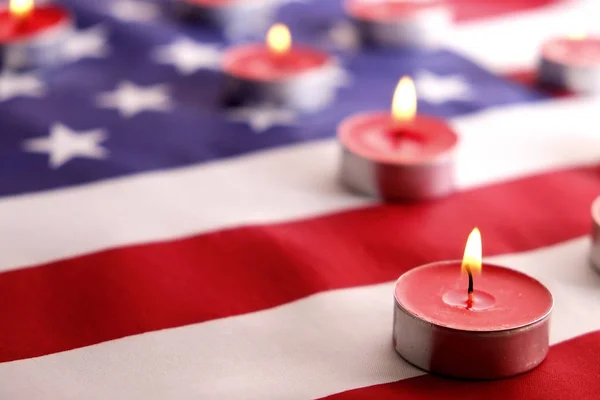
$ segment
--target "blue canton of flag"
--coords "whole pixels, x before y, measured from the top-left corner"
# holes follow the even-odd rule
[[[0,77],[0,169],[0,195],[10,195],[74,185],[129,174],[201,163],[289,144],[334,137],[339,120],[355,112],[389,107],[393,90],[401,75],[414,76],[419,96],[419,112],[448,118],[506,104],[537,101],[546,98],[541,92],[519,86],[489,72],[457,54],[445,50],[423,53],[382,50],[353,51],[351,32],[331,31],[331,27],[340,27],[344,19],[339,0],[321,0],[318,9],[299,2],[283,5],[279,19],[290,26],[295,42],[307,43],[333,51],[339,63],[338,82],[340,89],[334,103],[326,109],[309,117],[266,105],[254,108],[227,109],[222,106],[222,78],[219,65],[221,56],[228,46],[242,41],[263,39],[244,31],[219,33],[213,29],[190,25],[171,17],[167,2],[69,0],[65,2],[77,15],[78,32],[62,48],[68,64],[49,70],[19,74],[4,72]]]

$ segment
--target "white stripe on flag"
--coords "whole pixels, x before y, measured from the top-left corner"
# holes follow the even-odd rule
[[[370,204],[373,200],[350,194],[344,191],[336,181],[338,149],[334,139],[309,144],[297,145],[214,163],[158,172],[151,172],[73,188],[0,199],[0,271],[13,269],[118,246],[171,239],[193,234],[252,223],[269,223],[306,217]],[[553,169],[587,163],[600,160],[600,136],[597,131],[600,121],[600,99],[571,99],[502,108],[454,120],[461,139],[457,163],[459,187],[464,189]]]
[[[549,38],[575,32],[600,33],[600,26],[597,21],[597,17],[600,13],[600,3],[596,0],[570,0],[556,5],[513,14],[493,19],[485,19],[475,22],[458,25],[450,40],[449,47],[486,67],[499,71],[504,71],[518,69],[531,69],[536,66],[540,47],[543,42]]]
[[[561,168],[591,163],[600,161],[600,136],[597,128],[600,124],[600,99],[589,99],[585,100],[568,100],[544,102],[491,109],[483,113],[453,120],[453,125],[460,136],[461,142],[456,159],[458,186],[465,189],[491,182],[498,182]]]
[[[229,318],[134,336],[42,357],[0,364],[0,375],[4,379],[0,389],[0,398],[15,400],[47,399],[49,395],[66,399],[179,399],[302,399],[319,397],[349,389],[409,378],[423,373],[401,360],[391,347],[392,303],[392,283],[326,292],[268,310]],[[578,239],[527,253],[494,257],[489,260],[530,274],[545,283],[556,297],[552,322],[551,342],[556,343],[600,328],[600,276],[588,267],[587,254],[589,244],[587,239]]]

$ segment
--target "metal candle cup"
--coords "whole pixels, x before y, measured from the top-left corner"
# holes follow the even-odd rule
[[[386,47],[398,47],[421,48],[437,47],[450,30],[452,23],[452,13],[447,6],[439,2],[422,2],[414,1],[400,2],[392,0],[375,0],[371,1],[357,0],[345,0],[345,6],[346,12],[357,28],[363,42],[372,45]]]
[[[600,37],[582,37],[552,39],[543,44],[538,69],[538,79],[540,83],[558,87],[576,93],[600,93]]]
[[[600,272],[600,196],[594,200],[591,207],[592,225],[592,244],[590,258],[593,267]]]
[[[272,21],[279,2],[268,0],[257,1],[255,0],[178,0],[179,13],[185,18],[201,22],[212,26],[216,26],[224,28],[241,24],[246,25],[251,24],[257,27],[266,27]]]
[[[61,51],[60,47],[64,41],[73,31],[72,17],[66,9],[60,6],[48,4],[35,7],[25,15],[18,17],[8,9],[0,9],[0,64],[6,69],[25,69],[58,63],[61,59]]]
[[[338,138],[342,146],[340,177],[343,184],[358,192],[392,201],[421,200],[434,198],[450,194],[454,191],[454,154],[458,139],[456,135],[445,121],[430,117],[413,115],[416,111],[416,95],[412,81],[406,81],[404,77],[399,84],[394,97],[394,104],[400,96],[408,96],[408,101],[413,100],[414,104],[408,104],[405,122],[399,122],[394,115],[398,110],[390,112],[371,112],[354,115],[341,122],[338,128]],[[403,80],[407,85],[407,91],[403,94]]]
[[[546,357],[549,347],[549,323],[553,302],[551,293],[538,281],[522,273],[498,265],[483,264],[482,273],[474,278],[473,292],[467,292],[467,279],[460,272],[465,264],[465,260],[437,262],[418,267],[402,275],[395,284],[395,297],[393,339],[395,350],[408,362],[424,370],[446,376],[465,379],[484,380],[505,378],[529,371],[539,365]]]
[[[224,56],[223,68],[226,78],[226,88],[225,98],[227,103],[268,103],[308,112],[317,111],[327,106],[335,98],[336,85],[334,80],[336,69],[335,61],[326,53],[310,47],[291,45],[291,35],[279,50],[275,51],[272,43],[242,45],[229,49]],[[290,35],[286,27],[282,35]],[[269,32],[268,38],[273,37],[271,33],[277,24]],[[275,41],[281,40],[275,37]]]

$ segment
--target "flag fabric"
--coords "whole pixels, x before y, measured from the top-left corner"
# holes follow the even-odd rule
[[[225,31],[184,23],[173,14],[172,1],[112,0],[66,0],[76,19],[78,31],[61,46],[66,64],[36,71],[0,74],[0,399],[436,399],[597,399],[600,394],[600,276],[588,264],[591,201],[600,194],[600,100],[538,88],[530,79],[541,42],[568,29],[597,30],[598,5],[593,1],[514,0],[499,2],[449,0],[457,15],[456,28],[444,49],[428,52],[365,49],[357,46],[339,0],[281,1],[278,19],[289,26],[295,41],[326,49],[336,57],[338,94],[334,103],[320,112],[308,115],[267,105],[225,108],[222,103],[223,78],[219,60],[230,45],[261,39],[250,26]],[[455,381],[427,374],[400,359],[391,345],[393,282],[402,273],[426,262],[460,258],[468,234],[475,225],[481,229],[486,259],[532,275],[548,287],[555,298],[548,359],[534,371],[514,378],[490,382]],[[414,77],[419,98],[419,112],[448,119],[461,140],[456,156],[458,192],[441,200],[407,204],[386,204],[345,191],[337,181],[339,150],[335,137],[338,122],[356,112],[389,108],[394,86],[403,74]]]

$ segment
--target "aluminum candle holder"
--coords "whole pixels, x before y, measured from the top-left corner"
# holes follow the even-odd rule
[[[392,112],[376,111],[352,115],[342,121],[338,127],[338,138],[342,148],[340,179],[348,187],[355,191],[391,201],[422,200],[435,198],[450,194],[454,191],[454,155],[458,140],[457,136],[445,121],[435,118],[416,114],[417,103],[416,92],[413,81],[408,77],[403,77],[398,85],[393,98]]]
[[[590,94],[600,92],[600,37],[577,37],[573,38],[562,38],[550,40],[543,44],[538,70],[538,80],[542,83],[568,90],[575,93]]]
[[[591,211],[592,221],[592,240],[591,253],[590,257],[593,267],[600,273],[600,196],[592,203]]]
[[[553,301],[551,293],[538,281],[526,275],[508,268],[489,264],[483,264],[481,276],[476,276],[476,264],[481,268],[480,255],[477,262],[472,262],[477,257],[469,256],[472,237],[479,234],[475,229],[469,238],[463,261],[446,261],[429,264],[410,270],[401,276],[396,283],[394,293],[395,297],[393,339],[395,349],[406,361],[424,370],[450,377],[478,380],[500,379],[523,373],[537,367],[545,358],[549,348],[549,324]],[[481,240],[479,236],[479,248],[475,252],[481,254]],[[466,269],[468,276],[468,289],[466,275],[459,272]]]
[[[413,134],[423,145],[417,151],[406,150],[403,156],[402,144],[395,148],[393,142],[386,143],[385,129],[382,125],[389,125],[389,113],[373,113],[354,116],[342,122],[337,130],[342,147],[342,158],[340,178],[347,186],[359,192],[391,201],[411,201],[431,199],[448,195],[454,191],[454,151],[458,138],[446,124],[439,120],[420,116],[413,122],[416,129]],[[375,137],[380,129],[380,138]]]
[[[283,24],[275,24],[267,35],[267,44],[247,44],[231,48],[226,53],[223,60],[223,70],[226,78],[225,95],[225,102],[229,104],[266,103],[308,112],[317,111],[327,106],[334,99],[337,88],[336,80],[337,66],[333,58],[325,52],[307,46],[292,45],[290,32]]]
[[[178,0],[177,6],[179,14],[184,18],[200,22],[208,25],[226,28],[236,26],[251,26],[259,29],[266,28],[272,20],[279,5],[277,1],[271,0],[264,0],[260,1],[252,0]]]
[[[447,6],[438,3],[416,2],[400,2],[392,0],[376,0],[372,1],[352,0],[345,0],[346,13],[355,25],[364,44],[386,47],[437,48],[443,41],[452,27],[452,13]]]
[[[73,32],[73,21],[71,15],[64,7],[49,4],[38,6],[34,9],[30,10],[24,16],[17,16],[7,9],[0,10],[0,63],[4,68],[17,70],[34,68],[58,63],[62,61],[61,47],[64,42]]]

